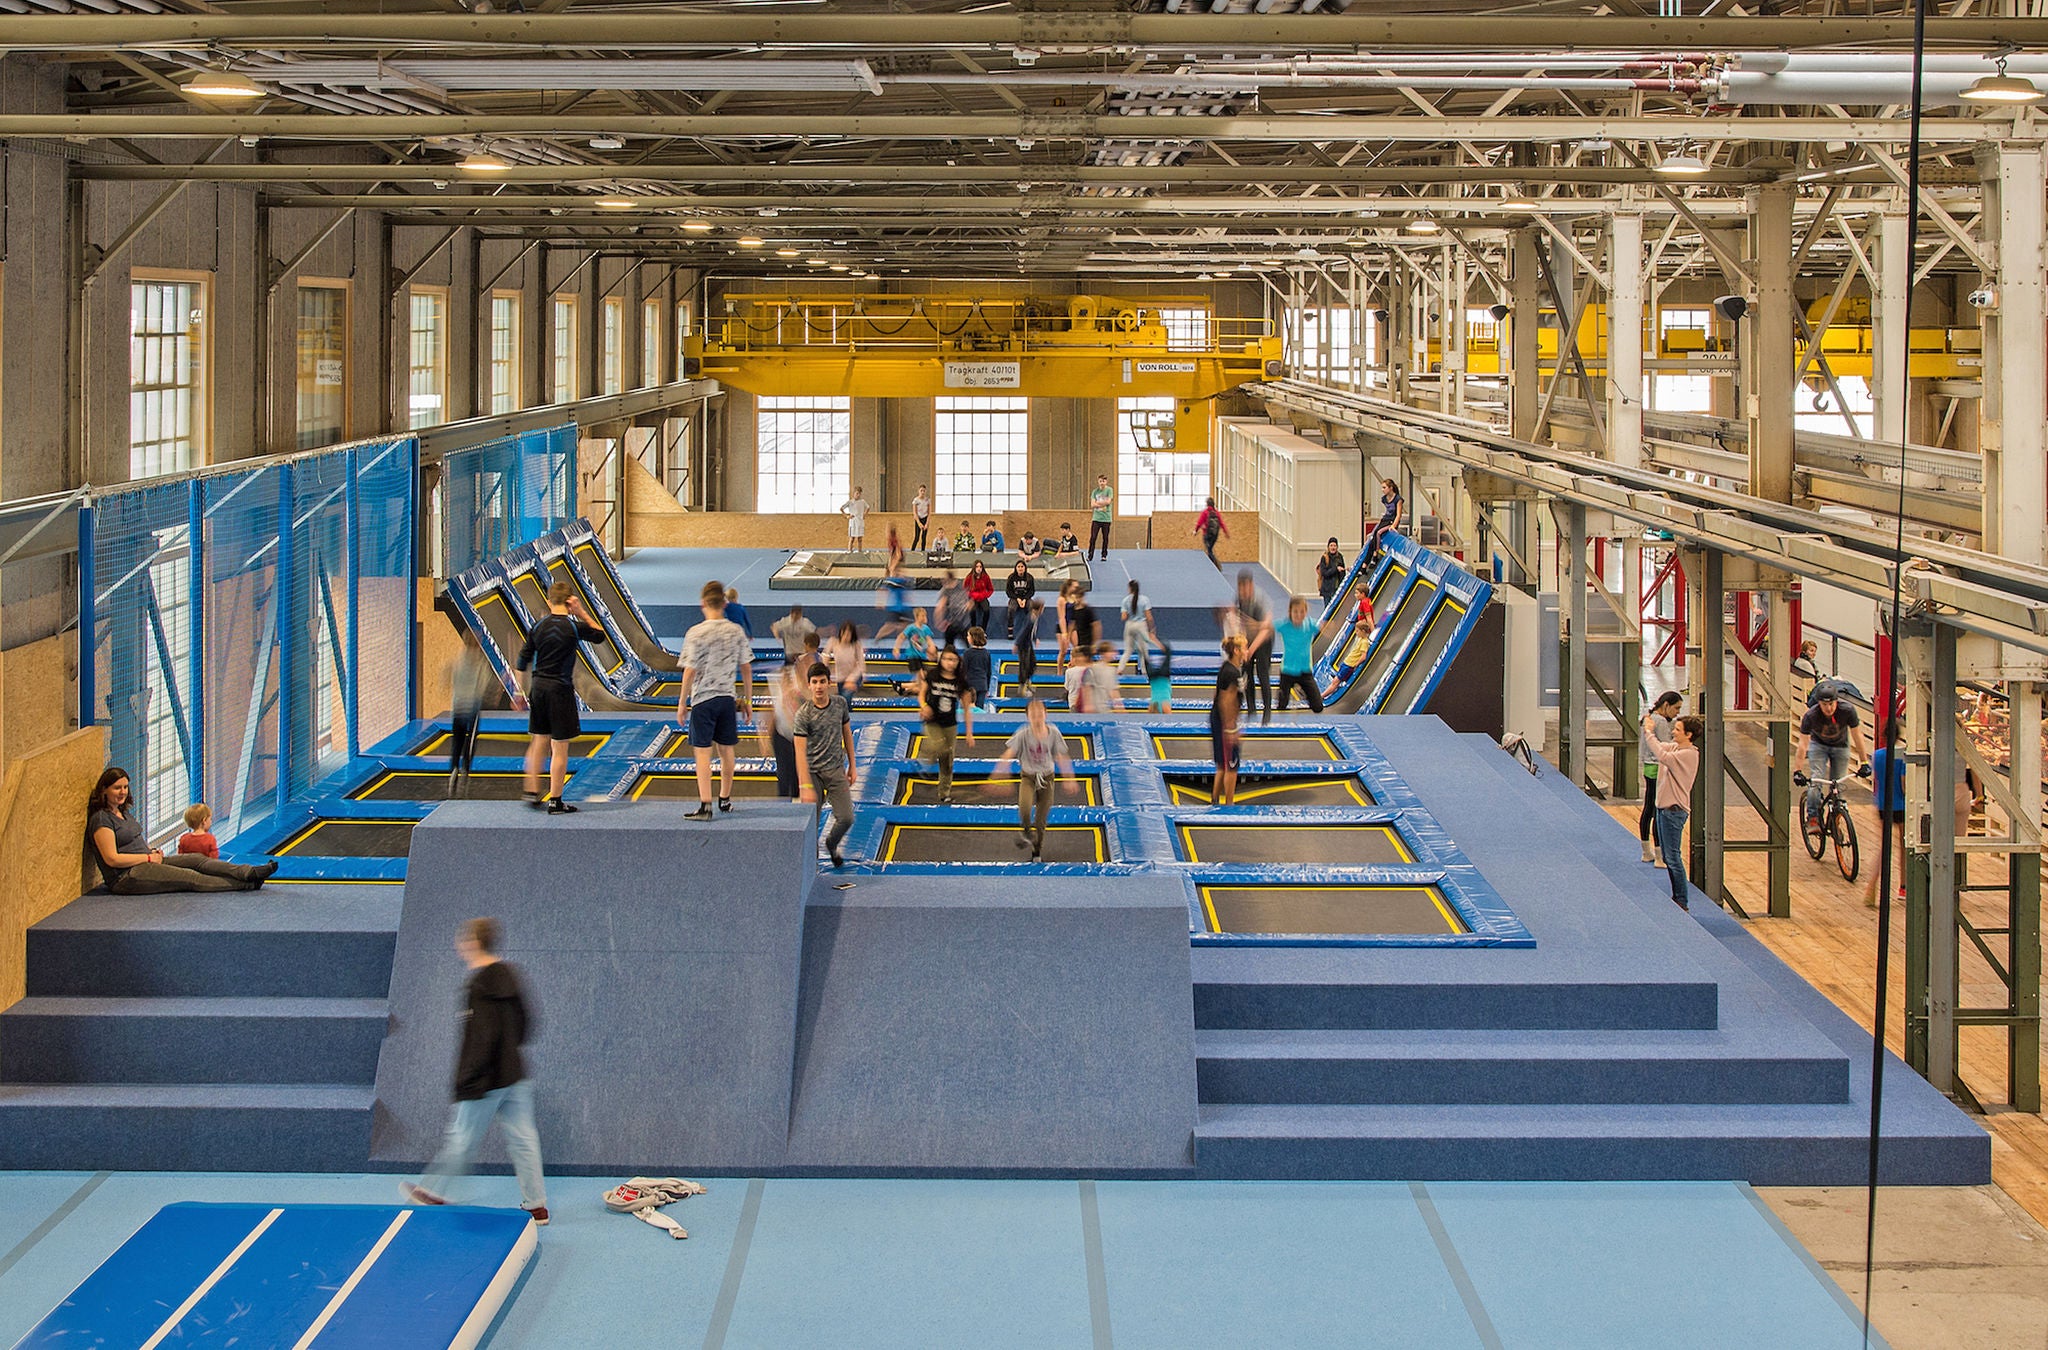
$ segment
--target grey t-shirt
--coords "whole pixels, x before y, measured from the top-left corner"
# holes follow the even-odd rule
[[[842,783],[846,777],[846,758],[843,741],[843,732],[850,719],[849,707],[844,697],[835,692],[824,708],[807,698],[797,710],[791,729],[792,739],[800,736],[805,739],[806,755],[814,782]]]
[[[704,620],[686,632],[680,659],[681,666],[694,672],[689,701],[693,706],[718,697],[734,697],[738,671],[751,662],[751,644],[737,624],[721,618]]]
[[[149,851],[141,822],[132,815],[119,815],[108,809],[101,809],[90,816],[87,827],[89,849],[105,883],[111,885],[130,869],[110,866],[100,854],[98,848],[90,842],[101,828],[113,831],[115,852],[122,854],[141,854]]]
[[[1053,773],[1058,759],[1065,749],[1063,734],[1049,725],[1043,732],[1036,731],[1027,723],[1011,735],[1003,752],[1005,757],[1015,759],[1022,774],[1041,778]]]

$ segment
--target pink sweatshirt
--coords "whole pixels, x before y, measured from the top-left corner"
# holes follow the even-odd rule
[[[1656,806],[1660,809],[1671,807],[1689,808],[1694,784],[1699,770],[1700,756],[1697,746],[1680,746],[1647,738],[1646,743],[1654,750],[1660,766],[1657,782]]]

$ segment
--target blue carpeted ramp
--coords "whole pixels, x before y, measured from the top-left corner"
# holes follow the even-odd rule
[[[1175,877],[1128,877],[1111,884],[1077,885],[1069,877],[866,876],[850,891],[821,890],[808,911],[790,1160],[793,1168],[901,1173],[928,1170],[1014,1174],[1172,1171],[1188,1169],[1197,1110],[1186,895]]]
[[[451,948],[462,920],[488,914],[503,921],[506,958],[519,968],[538,1008],[538,1040],[528,1048],[545,1157],[551,1170],[632,1172],[675,1165],[703,1170],[774,1167],[781,1162],[786,1135],[804,902],[816,878],[814,808],[749,801],[711,823],[686,822],[676,805],[588,804],[578,815],[548,818],[515,803],[457,802],[440,805],[415,831],[391,988],[392,1027],[379,1059],[372,1155],[378,1161],[418,1163],[434,1152],[447,1110],[459,1004],[466,974]]]

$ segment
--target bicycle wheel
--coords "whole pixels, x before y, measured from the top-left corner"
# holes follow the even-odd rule
[[[1794,804],[1799,814],[1801,833],[1805,848],[1813,860],[1818,861],[1823,858],[1828,843],[1828,834],[1824,823],[1825,817],[1815,818],[1807,814],[1803,802]]]
[[[1831,833],[1838,867],[1845,880],[1853,882],[1857,877],[1860,865],[1860,854],[1855,828],[1848,811],[1839,808],[1831,815]]]

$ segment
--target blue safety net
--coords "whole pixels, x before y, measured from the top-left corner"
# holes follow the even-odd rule
[[[86,719],[108,725],[113,762],[131,770],[140,811],[153,837],[174,830],[188,802],[206,800],[223,839],[246,829],[397,728],[412,714],[414,661],[414,532],[418,442],[408,436],[257,464],[247,470],[165,480],[97,493],[87,517],[83,568],[94,657],[81,674]]]
[[[577,429],[573,424],[512,435],[446,454],[442,462],[443,567],[449,577],[499,556],[569,522],[575,515]]]

